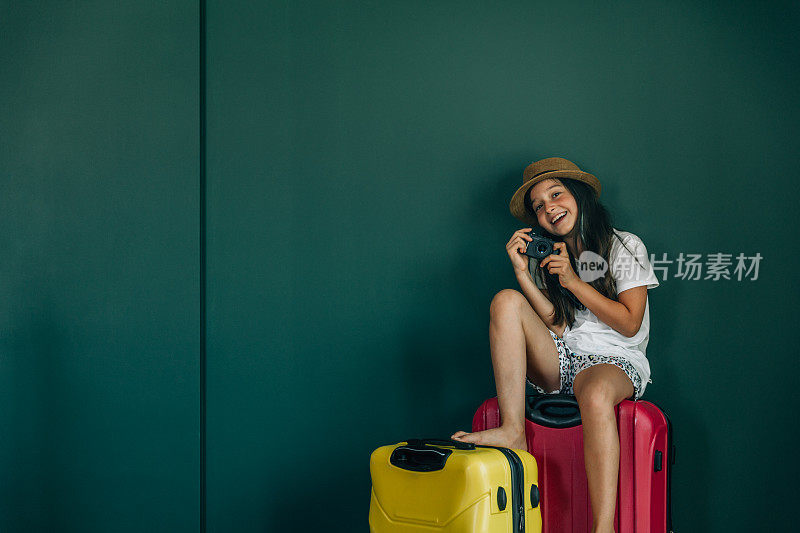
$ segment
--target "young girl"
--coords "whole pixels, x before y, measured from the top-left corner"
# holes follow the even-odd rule
[[[649,336],[649,312],[647,290],[659,286],[642,241],[634,234],[614,229],[609,214],[598,200],[601,187],[596,177],[579,169],[575,164],[563,158],[550,158],[532,163],[524,171],[523,184],[514,195],[509,206],[513,215],[556,241],[554,254],[543,259],[530,275],[528,256],[523,255],[531,226],[514,232],[506,247],[522,292],[506,288],[495,295],[490,307],[490,345],[502,426],[476,433],[456,432],[452,439],[527,450],[524,426],[524,399],[526,378],[540,392],[575,394],[581,413],[586,471],[594,522],[592,531],[598,533],[612,532],[619,467],[619,441],[614,406],[626,398],[640,399],[651,374],[645,352]],[[600,264],[600,270],[581,270],[584,280],[576,274],[576,261],[582,254]]]

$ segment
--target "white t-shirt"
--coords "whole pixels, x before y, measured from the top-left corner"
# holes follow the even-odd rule
[[[642,377],[642,393],[650,379],[650,366],[645,354],[649,338],[650,321],[649,316],[649,297],[640,328],[633,337],[626,337],[599,320],[589,309],[576,310],[574,324],[564,330],[563,338],[570,350],[580,354],[594,354],[620,356],[629,361]],[[629,232],[616,230],[622,240],[614,236],[609,256],[611,274],[616,282],[618,294],[632,288],[644,285],[649,289],[658,287],[659,283],[650,263],[645,245],[639,237]]]

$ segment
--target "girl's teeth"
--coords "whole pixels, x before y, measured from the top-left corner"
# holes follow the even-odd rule
[[[553,224],[555,224],[557,222],[567,214],[565,213],[563,213],[557,217],[553,220]]]

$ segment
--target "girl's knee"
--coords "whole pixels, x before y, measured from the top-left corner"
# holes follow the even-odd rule
[[[513,289],[503,289],[494,296],[490,305],[490,314],[493,315],[513,309],[515,309],[524,303],[527,303],[527,300],[521,292]]]
[[[574,392],[582,415],[607,414],[613,410],[615,405],[615,394],[612,387],[603,380],[599,379],[590,380],[583,382],[579,382],[576,377],[574,387]]]

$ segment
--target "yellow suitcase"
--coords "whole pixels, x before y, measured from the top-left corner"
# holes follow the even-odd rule
[[[369,520],[370,531],[374,533],[407,533],[424,531],[430,533],[481,533],[512,532],[540,533],[542,528],[537,463],[527,451],[477,445],[449,440],[427,439],[423,440],[413,439],[403,443],[380,447],[372,453],[370,463],[372,486]]]

